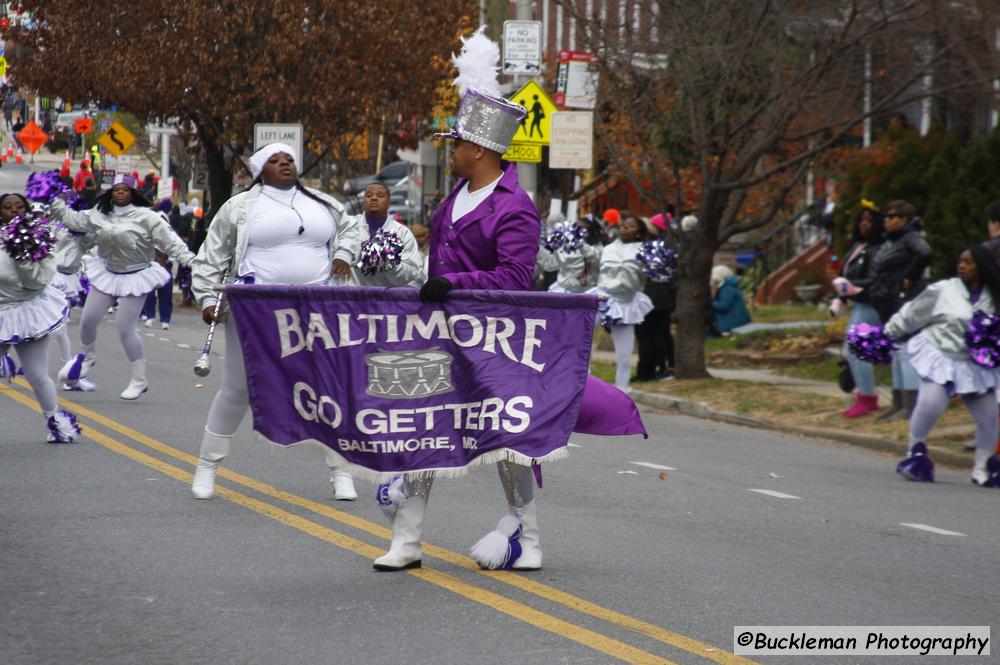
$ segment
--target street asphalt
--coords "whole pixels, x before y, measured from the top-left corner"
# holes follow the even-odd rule
[[[935,485],[908,483],[894,474],[896,459],[866,450],[687,418],[643,412],[650,438],[573,436],[569,459],[546,465],[539,500],[545,563],[537,573],[482,573],[466,557],[470,546],[507,510],[495,471],[483,466],[461,480],[441,480],[434,487],[425,524],[424,569],[400,573],[376,573],[370,561],[388,546],[386,522],[373,499],[374,485],[359,480],[357,502],[332,502],[322,452],[316,447],[275,448],[253,440],[249,415],[238,432],[220,479],[222,497],[198,502],[189,495],[190,476],[210,401],[219,384],[224,348],[218,336],[213,372],[202,380],[191,372],[207,330],[193,311],[181,309],[168,330],[142,328],[151,389],[134,403],[117,397],[128,381],[127,363],[109,316],[100,328],[94,393],[60,393],[85,427],[85,437],[73,445],[46,445],[44,424],[24,380],[0,387],[0,665],[85,664],[546,663],[914,663],[928,660],[908,657],[734,657],[734,625],[999,626],[997,580],[1000,545],[1000,491],[973,487],[965,470],[939,469]],[[79,311],[70,327],[75,340]]]

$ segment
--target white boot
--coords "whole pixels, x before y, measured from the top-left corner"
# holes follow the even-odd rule
[[[148,390],[148,384],[146,380],[146,362],[143,358],[130,363],[131,375],[131,379],[127,387],[120,395],[121,398],[127,400],[134,400]]]
[[[373,562],[374,569],[381,571],[395,571],[412,568],[420,568],[422,556],[420,540],[422,531],[422,524],[425,512],[427,499],[418,495],[406,498],[397,508],[392,525],[392,540],[388,552]]]
[[[977,485],[984,486],[989,479],[989,473],[987,469],[987,463],[994,452],[990,449],[985,449],[976,447],[974,455],[974,462],[971,477],[971,481]]]
[[[522,526],[522,531],[519,539],[522,549],[521,556],[515,560],[512,566],[513,570],[539,570],[542,566],[542,552],[540,544],[540,537],[537,518],[537,504],[533,499],[521,508],[509,506],[510,513],[520,519]]]
[[[332,499],[343,501],[352,501],[357,499],[357,494],[351,473],[343,466],[339,459],[329,448],[325,448],[325,453],[326,463],[330,470],[330,481],[333,492]]]
[[[197,499],[211,499],[215,494],[215,479],[219,465],[228,453],[230,443],[232,436],[221,436],[210,433],[206,428],[199,452],[199,459],[197,464],[191,489],[193,496]]]
[[[356,500],[358,496],[356,491],[351,473],[347,469],[336,467],[331,467],[330,481],[333,491],[333,499],[340,501],[352,501]]]

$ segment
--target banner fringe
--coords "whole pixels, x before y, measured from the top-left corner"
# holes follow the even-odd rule
[[[460,467],[429,469],[420,469],[408,471],[391,471],[381,472],[355,464],[345,459],[338,451],[315,439],[304,439],[291,444],[277,444],[255,430],[255,437],[262,442],[283,448],[306,443],[313,443],[330,452],[338,460],[338,467],[346,467],[354,476],[377,484],[388,481],[398,476],[403,476],[410,479],[419,479],[428,477],[454,479],[466,476],[473,467],[507,461],[529,467],[534,463],[540,464],[569,458],[569,450],[566,443],[542,457],[530,457],[510,448],[502,448],[485,453],[471,460],[466,466]]]

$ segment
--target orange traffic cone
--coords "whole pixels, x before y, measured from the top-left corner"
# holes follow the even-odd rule
[[[9,142],[8,144],[7,151],[6,153],[8,158],[10,158],[14,157],[14,146],[13,142]]]
[[[69,150],[66,150],[64,155],[63,168],[71,168],[72,164]]]
[[[20,148],[19,150],[18,148],[15,160],[16,165],[17,164],[23,164],[24,160],[23,156],[23,152]]]

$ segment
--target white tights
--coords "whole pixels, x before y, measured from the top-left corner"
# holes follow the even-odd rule
[[[31,386],[43,411],[49,413],[57,409],[57,394],[55,385],[48,373],[49,365],[49,336],[29,342],[22,342],[14,346],[24,375]]]
[[[615,386],[624,391],[629,393],[629,381],[631,370],[631,359],[635,341],[635,325],[612,325],[611,330],[612,340],[614,345],[616,360]]]
[[[910,420],[909,436],[911,445],[917,442],[925,442],[932,428],[948,407],[951,398],[944,386],[921,379],[917,403]],[[978,450],[993,450],[1000,435],[1000,424],[997,417],[997,402],[995,393],[991,391],[984,395],[978,396],[962,396],[963,402],[973,418],[976,428],[975,445]]]
[[[248,409],[249,403],[246,378],[241,348],[235,324],[231,315],[224,325],[225,335],[225,349],[222,373],[222,384],[211,405],[205,429],[212,434],[224,437],[231,437],[238,428]]]
[[[129,362],[143,359],[144,355],[142,339],[137,330],[137,326],[147,293],[139,296],[119,296],[116,318],[116,324],[118,335]],[[114,297],[92,287],[86,301],[80,320],[80,340],[83,345],[92,345],[96,342],[98,326],[107,310],[114,303]]]

